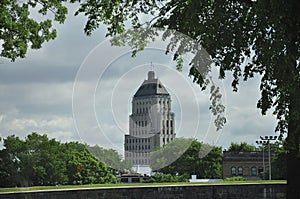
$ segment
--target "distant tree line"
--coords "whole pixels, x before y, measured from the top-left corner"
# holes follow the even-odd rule
[[[123,159],[121,155],[114,149],[106,149],[97,145],[93,146],[85,145],[89,152],[90,152],[96,157],[106,164],[111,167],[115,175],[116,174],[130,173],[135,172],[132,170],[132,166],[134,166],[129,162]]]
[[[116,175],[129,172],[133,172],[131,169],[132,165],[123,160],[121,155],[114,149],[107,149],[97,146],[91,146],[77,142],[72,142],[62,143],[54,139],[50,139],[45,135],[41,135],[36,133],[32,133],[23,140],[14,135],[2,139],[4,148],[0,152],[0,187],[33,186],[48,185],[85,184],[118,183]],[[191,175],[197,175],[197,178],[222,178],[222,148],[205,144],[194,139],[176,138],[174,141],[157,150],[151,157],[151,167],[157,173],[147,180],[147,182],[180,182],[187,181]],[[270,145],[273,153],[272,170],[272,179],[286,179],[286,152],[285,141],[278,141]],[[240,143],[232,143],[227,151],[255,151],[262,150],[262,146],[258,147],[242,142]],[[184,147],[188,142],[189,144],[187,149]],[[171,161],[167,159],[177,157]],[[266,144],[264,150],[268,150]]]
[[[182,181],[184,177],[188,178],[192,175],[197,175],[197,178],[222,178],[222,148],[200,142],[194,139],[176,138],[174,141],[157,150],[157,152],[153,153],[151,157],[152,162],[151,167],[158,173],[162,174],[161,179],[157,176],[149,181],[160,182],[160,181],[165,182],[165,179],[176,179],[174,176],[179,176],[178,181]],[[270,143],[271,151],[273,155],[272,162],[272,179],[286,179],[287,175],[286,159],[287,155],[286,151],[285,141],[278,140],[274,143]],[[227,151],[262,151],[262,146],[258,147],[245,142],[237,143],[232,142]],[[183,150],[186,143],[190,143],[190,145],[184,152]],[[175,160],[169,164],[171,157],[180,157]],[[264,150],[267,156],[268,146],[264,145]],[[168,163],[164,168],[160,168],[160,165],[165,165],[163,164]],[[173,176],[172,178],[165,174],[169,174]]]
[[[222,148],[208,145],[193,139],[180,138],[176,138],[174,141],[168,144],[161,149],[163,150],[159,150],[151,156],[151,166],[156,172],[166,174],[177,175],[181,176],[184,175],[189,177],[194,174],[199,178],[222,178]],[[158,167],[162,166],[166,161],[168,164],[173,157],[180,157],[163,168]],[[190,143],[189,147],[184,151],[183,150],[187,143]],[[156,170],[155,168],[160,168]]]
[[[83,184],[114,183],[118,181],[113,172],[113,170],[104,163],[90,153],[85,145],[77,142],[62,143],[54,139],[50,139],[45,135],[40,135],[36,133],[32,133],[23,140],[18,137],[13,135],[3,139],[4,148],[0,152],[0,187],[6,187],[48,185]]]

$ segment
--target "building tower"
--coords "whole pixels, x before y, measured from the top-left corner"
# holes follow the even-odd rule
[[[143,82],[133,97],[132,104],[132,113],[129,117],[129,135],[125,135],[125,160],[127,160],[133,164],[135,168],[142,167],[150,167],[150,153],[158,147],[163,146],[174,139],[176,135],[175,132],[175,125],[174,114],[171,110],[171,99],[170,95],[159,79],[155,78],[155,74],[154,71],[148,71],[148,79]]]

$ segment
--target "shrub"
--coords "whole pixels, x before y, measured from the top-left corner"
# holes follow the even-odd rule
[[[155,174],[150,177],[150,178],[143,180],[144,183],[156,183],[173,182],[187,182],[188,180],[188,175],[179,175],[163,174]]]
[[[240,176],[236,176],[234,177],[226,178],[222,181],[246,181],[246,179],[244,177]]]

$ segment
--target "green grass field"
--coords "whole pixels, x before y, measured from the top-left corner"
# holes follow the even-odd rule
[[[70,189],[77,189],[98,188],[105,188],[124,187],[145,186],[166,186],[171,185],[169,186],[176,185],[192,185],[219,184],[242,184],[246,183],[261,184],[266,183],[264,184],[273,183],[286,183],[286,181],[284,180],[270,180],[272,181],[266,180],[260,180],[258,181],[222,181],[215,183],[217,182],[200,182],[202,183],[196,182],[192,183],[188,182],[172,183],[134,183],[108,184],[99,184],[79,185],[72,185],[52,186],[41,186],[10,188],[0,188],[0,192],[13,192],[34,191],[51,190]]]

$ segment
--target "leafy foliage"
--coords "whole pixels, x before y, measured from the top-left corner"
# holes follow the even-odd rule
[[[240,144],[236,143],[231,143],[230,148],[229,146],[228,151],[239,151],[237,152],[246,151],[256,151],[257,149],[256,147],[245,142],[241,142]]]
[[[232,177],[223,179],[223,181],[246,181],[246,179],[244,177],[240,176],[236,176]]]
[[[156,171],[164,174],[179,175],[186,175],[191,176],[189,175],[196,174],[200,178],[221,178],[222,151],[220,147],[216,147],[207,145],[202,143],[195,140],[192,140],[191,144],[181,156],[176,156],[180,158],[160,169],[157,169]],[[177,151],[177,146],[181,145],[177,144],[172,145],[172,142],[165,146],[166,149],[161,152],[154,153],[155,157],[161,157],[159,158],[151,159],[156,161],[151,165],[152,168],[156,166],[162,162],[167,161],[166,159],[171,153],[169,152],[176,153]],[[174,140],[177,142],[190,142],[190,139],[178,138]],[[205,156],[199,157],[204,148],[205,152]]]
[[[2,46],[0,56],[8,58],[14,61],[19,57],[23,59],[26,55],[26,53],[29,46],[33,49],[37,49],[41,48],[43,43],[52,39],[56,38],[56,30],[52,26],[52,21],[56,21],[62,23],[66,20],[67,8],[62,4],[68,0],[27,0],[23,1],[17,0],[2,0],[0,6],[0,39]],[[34,19],[30,14],[31,10],[35,10],[41,15],[47,15],[49,18],[48,12],[53,13],[53,19],[47,19],[43,21],[39,19]]]
[[[271,147],[271,151],[275,152],[274,153],[273,159],[271,165],[272,163],[272,179],[279,179],[277,180],[287,179],[287,151],[286,142],[285,140],[283,141],[278,141],[270,146]]]
[[[156,183],[173,182],[188,182],[189,176],[187,174],[181,175],[162,174],[155,174],[150,177],[150,178],[143,180],[143,183]]]
[[[65,143],[61,143],[52,138],[50,141],[46,135],[40,135],[36,133],[32,133],[23,140],[13,135],[4,139],[4,148],[0,152],[1,156],[0,167],[0,187],[21,186],[52,185],[63,184],[75,184],[110,183],[116,183],[117,181],[116,177],[112,174],[109,167],[89,153],[85,147],[85,145],[75,142]]]
[[[131,171],[132,165],[128,162],[126,160],[122,160],[122,158],[121,156],[116,150],[112,149],[105,149],[97,145],[93,146],[90,146],[86,145],[86,148],[96,157],[107,165],[108,165],[113,169],[115,173],[126,173],[130,171]]]

